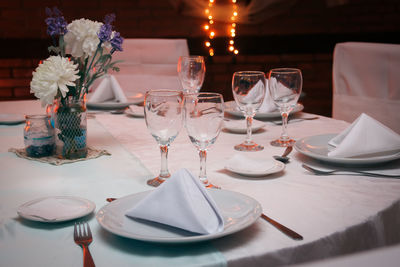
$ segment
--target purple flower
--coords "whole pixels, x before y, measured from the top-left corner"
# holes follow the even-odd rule
[[[115,14],[112,13],[105,16],[104,23],[101,27],[99,32],[98,35],[99,38],[101,42],[105,42],[110,41],[112,32],[112,27],[111,23],[115,20]]]
[[[98,36],[101,42],[103,42],[110,41],[112,30],[112,26],[109,24],[103,24],[100,29]]]
[[[104,22],[106,24],[111,24],[115,19],[116,15],[113,13],[109,14],[108,13],[105,17]]]
[[[114,36],[111,40],[112,52],[111,50],[112,54],[114,51],[123,51],[122,47],[123,39],[124,41],[123,37],[121,37],[119,32],[115,32]]]
[[[50,8],[46,8],[46,13],[49,17],[45,19],[45,21],[48,27],[47,29],[47,33],[51,36],[56,36],[63,35],[68,32],[67,31],[67,23],[62,15],[62,14],[55,6],[52,11]]]

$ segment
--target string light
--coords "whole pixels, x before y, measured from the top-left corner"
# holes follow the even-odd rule
[[[213,27],[212,27],[214,23],[212,10],[213,6],[214,0],[209,0],[209,2],[208,6],[204,11],[208,19],[208,23],[205,25],[204,26],[204,30],[206,30],[207,31],[208,39],[209,40],[205,41],[205,45],[208,49],[209,54],[210,56],[214,56],[214,50],[212,46],[211,40],[216,36],[216,33]]]
[[[208,21],[203,27],[207,34],[208,39],[204,43],[208,50],[210,56],[214,56],[214,49],[211,41],[215,38],[217,34],[215,30],[213,11],[213,7],[215,0],[209,0],[208,7],[206,7],[204,11]],[[236,25],[237,27],[236,21],[239,15],[238,10],[237,3],[236,5],[237,0],[231,0],[232,6],[232,11],[230,19],[232,21],[229,25],[228,30],[228,51],[236,55],[240,52],[234,45],[235,44],[234,39],[236,36]]]
[[[230,25],[229,36],[230,34],[228,45],[228,51],[234,53],[232,54],[236,55],[239,53],[238,49],[235,48],[234,43],[234,38],[236,35],[236,22],[235,22],[238,16],[238,11],[236,3],[236,0],[232,0],[232,14],[231,19],[232,23]]]

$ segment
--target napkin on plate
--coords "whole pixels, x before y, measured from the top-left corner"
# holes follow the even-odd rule
[[[400,136],[392,130],[369,116],[363,113],[346,129],[334,138],[329,141],[329,144],[336,148],[328,153],[328,157],[346,157],[365,156],[382,153],[382,154],[400,149]]]
[[[266,93],[263,101],[261,106],[260,107],[258,112],[263,113],[267,113],[272,112],[278,109],[277,108],[277,107],[273,101],[271,96],[269,92],[268,85],[268,79],[266,82]]]
[[[123,103],[128,101],[123,91],[115,77],[112,75],[105,75],[105,76],[98,86],[94,92],[90,97],[89,102],[94,103],[99,103],[107,101],[114,101]]]
[[[62,199],[54,198],[46,198],[28,206],[23,206],[18,209],[18,212],[24,214],[24,215],[35,216],[48,220],[53,220],[80,213],[86,209],[86,207],[81,205],[72,204]]]
[[[155,190],[149,194],[138,203],[131,209],[126,212],[126,216],[136,218],[143,219],[168,225],[186,230],[192,232],[202,234],[210,234],[220,232],[224,229],[224,221],[214,201],[207,191],[203,184],[186,169],[181,169],[175,173]]]

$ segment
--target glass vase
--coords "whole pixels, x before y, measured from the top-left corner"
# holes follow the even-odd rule
[[[53,117],[55,125],[56,156],[59,158],[72,159],[85,158],[87,155],[87,123],[86,104],[84,99],[78,99],[70,97],[71,98],[56,99],[53,109]]]
[[[49,156],[53,155],[54,151],[55,144],[54,129],[50,122],[50,116],[46,115],[25,115],[26,123],[24,129],[24,140],[25,148],[27,156],[36,158]]]

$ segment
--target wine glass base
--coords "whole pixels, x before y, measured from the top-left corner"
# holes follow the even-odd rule
[[[209,189],[211,188],[214,189],[221,189],[221,187],[214,185],[210,183],[206,184],[205,183],[205,187]]]
[[[280,147],[287,147],[292,146],[294,145],[296,141],[292,139],[284,140],[276,139],[278,140],[271,141],[271,143],[269,143],[273,146]]]
[[[157,187],[162,184],[165,180],[164,178],[156,177],[152,179],[149,179],[147,182],[148,185],[155,187]]]
[[[240,151],[260,151],[264,149],[264,147],[253,142],[249,143],[244,143],[234,146],[234,149]]]

